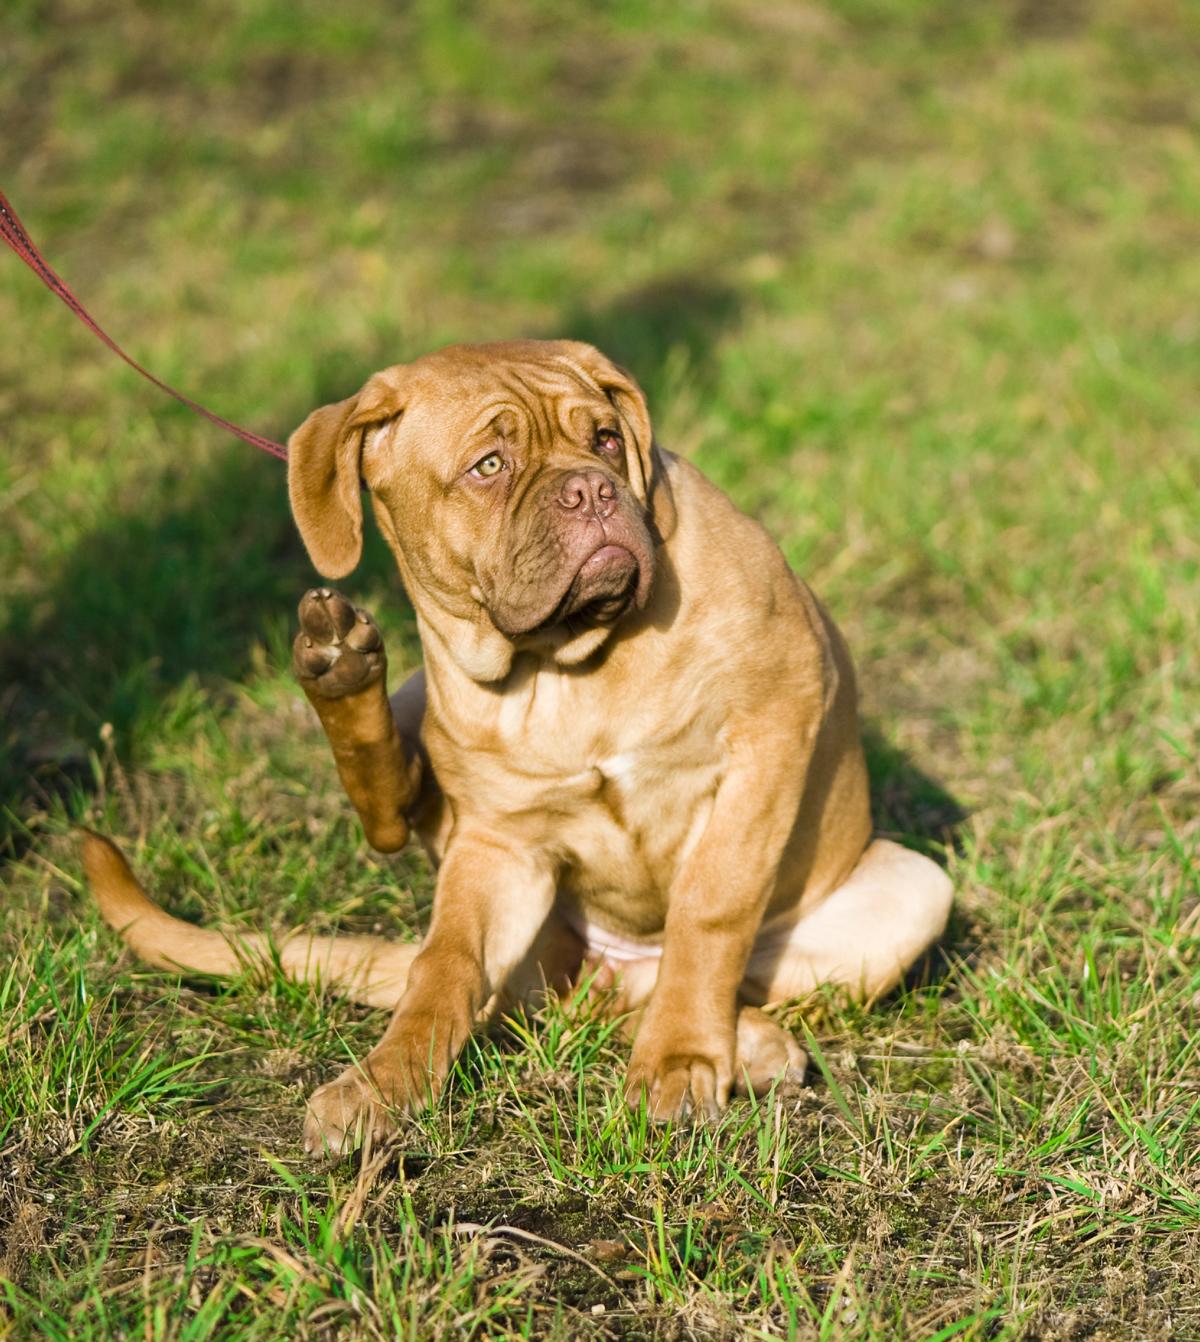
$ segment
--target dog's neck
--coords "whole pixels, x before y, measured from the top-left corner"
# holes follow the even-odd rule
[[[496,629],[482,606],[476,616],[466,617],[447,610],[428,598],[416,585],[405,581],[416,612],[427,672],[431,678],[448,671],[484,685],[499,685],[510,675],[515,657],[526,653],[565,670],[581,665],[598,652],[616,633],[613,626],[594,626],[572,631],[564,625],[558,625],[514,642]]]

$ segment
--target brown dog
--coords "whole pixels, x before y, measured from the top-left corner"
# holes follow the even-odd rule
[[[644,398],[633,381],[592,347],[565,341],[451,347],[373,376],[355,397],[314,412],[290,440],[289,488],[294,515],[315,566],[330,579],[348,575],[361,556],[361,476],[417,614],[426,666],[388,702],[383,648],[372,620],[328,588],[306,594],[295,668],[330,740],[342,779],[374,846],[394,851],[414,829],[439,867],[431,926],[420,948],[359,938],[291,938],[279,952],[287,973],[334,983],[355,999],[396,1009],[382,1040],[364,1060],[312,1095],[305,1134],[309,1150],[345,1149],[366,1126],[385,1131],[396,1112],[428,1102],[485,1010],[596,967],[601,982],[617,982],[619,1008],[640,1013],[626,1093],[659,1118],[721,1109],[735,1085],[757,1090],[805,1061],[793,1038],[759,1010],[833,982],[864,998],[885,992],[945,927],[951,884],[934,862],[872,835],[852,667],[840,632],[763,531],[693,468],[655,446]],[[103,914],[143,956],[160,965],[227,974],[266,950],[261,937],[236,940],[175,921],[145,898],[116,849],[93,836],[84,855]]]

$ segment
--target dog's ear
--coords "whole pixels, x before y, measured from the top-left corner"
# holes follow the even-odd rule
[[[669,481],[666,477],[666,458],[655,442],[645,395],[632,376],[592,346],[578,342],[562,341],[563,360],[596,383],[612,403],[622,423],[626,445],[626,470],[635,494],[647,505],[660,537],[665,540],[675,529],[675,513]]]
[[[398,417],[403,412],[405,383],[403,366],[376,373],[357,395],[314,411],[288,439],[288,489],[293,516],[314,566],[325,578],[338,579],[350,574],[361,558],[363,517],[361,494],[361,475],[364,444],[370,431]]]

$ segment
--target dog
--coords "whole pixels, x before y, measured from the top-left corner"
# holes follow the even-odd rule
[[[85,838],[85,870],[104,917],[146,961],[171,969],[226,975],[271,954],[294,979],[317,979],[364,1003],[395,1009],[382,1039],[363,1059],[311,1095],[304,1129],[309,1153],[338,1152],[393,1131],[398,1116],[436,1097],[465,1041],[489,1013],[588,975],[635,1024],[625,1096],[657,1120],[717,1114],[736,1091],[760,1091],[806,1066],[800,1045],[763,1008],[800,999],[827,983],[869,1000],[889,990],[945,929],[952,882],[932,860],[873,835],[852,664],[838,627],[763,530],[692,466],[655,443],[645,398],[633,378],[591,346],[569,340],[457,345],[373,375],[354,397],[314,411],[289,440],[289,494],[295,521],[315,567],[330,582],[349,575],[361,558],[364,486],[416,613],[425,664],[389,701],[383,643],[372,618],[328,586],[308,591],[300,605],[294,669],[326,732],[343,783],[373,847],[394,852],[416,834],[438,869],[430,926],[419,947],[370,938],[294,935],[275,948],[263,936],[229,936],[174,920],[146,897],[117,848],[95,834]]]

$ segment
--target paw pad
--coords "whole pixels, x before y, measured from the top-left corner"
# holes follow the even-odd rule
[[[323,587],[307,591],[299,605],[300,630],[293,644],[293,661],[295,673],[307,691],[322,698],[336,698],[362,690],[384,677],[386,659],[380,634],[369,612],[355,607],[346,597],[331,588]]]

